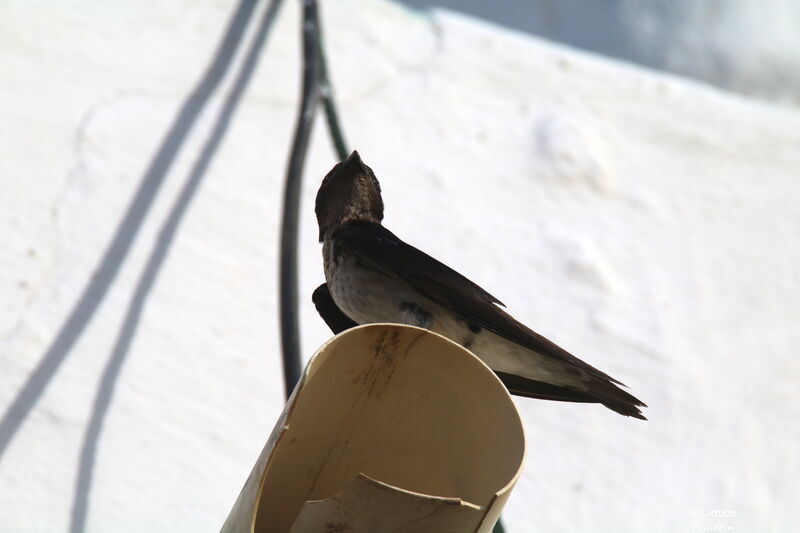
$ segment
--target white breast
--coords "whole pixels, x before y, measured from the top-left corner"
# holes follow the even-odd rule
[[[412,299],[414,293],[402,280],[384,275],[374,270],[366,268],[356,262],[354,258],[338,257],[338,263],[334,264],[333,247],[326,243],[323,249],[325,256],[325,272],[327,284],[335,302],[345,314],[358,323],[383,322],[402,322],[401,302]]]

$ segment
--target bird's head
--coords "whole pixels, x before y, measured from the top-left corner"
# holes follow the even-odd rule
[[[354,151],[347,159],[335,165],[323,180],[316,197],[315,211],[318,221],[320,242],[344,223],[351,220],[360,220],[379,223],[383,220],[383,205],[379,183],[370,167],[363,163],[357,151]]]

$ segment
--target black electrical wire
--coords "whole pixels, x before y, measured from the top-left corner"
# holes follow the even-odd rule
[[[329,132],[336,152],[340,161],[345,160],[349,156],[349,151],[346,144],[335,104],[332,85],[327,66],[327,61],[324,53],[323,40],[321,33],[321,25],[317,24],[318,36],[320,73],[321,97],[324,109]]]
[[[310,136],[319,103],[323,104],[326,120],[333,145],[339,159],[344,161],[348,153],[333,96],[333,92],[323,49],[317,0],[303,0],[302,32],[303,38],[303,73],[301,102],[286,177],[281,238],[280,267],[280,317],[285,393],[288,398],[299,378],[301,371],[299,314],[298,309],[298,232],[300,195],[303,170]]]
[[[303,38],[303,73],[301,102],[296,124],[293,142],[289,159],[285,185],[280,255],[279,291],[280,295],[280,321],[285,393],[288,398],[300,377],[301,369],[298,306],[298,234],[301,181],[310,135],[320,97],[320,54],[317,4],[315,0],[303,0],[302,32]]]

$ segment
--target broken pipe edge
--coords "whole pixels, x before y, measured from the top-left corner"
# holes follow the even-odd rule
[[[294,533],[325,530],[333,524],[340,531],[395,531],[413,522],[413,531],[490,532],[521,472],[525,453],[524,435],[519,415],[504,386],[486,365],[465,348],[431,331],[398,324],[371,324],[349,329],[327,341],[312,357],[244,485],[220,533]]]

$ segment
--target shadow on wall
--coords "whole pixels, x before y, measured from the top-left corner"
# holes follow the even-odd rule
[[[90,281],[40,361],[0,420],[0,460],[15,435],[40,398],[98,309],[119,272],[164,180],[184,142],[212,95],[228,71],[258,2],[254,0],[241,0],[229,22],[221,42],[206,72],[183,104],[142,178],[140,185]],[[110,406],[116,382],[134,336],[147,299],[183,218],[226,132],[243,93],[251,78],[281,2],[272,0],[265,12],[230,93],[226,99],[212,130],[158,235],[157,240],[135,288],[121,328],[99,383],[90,420],[87,426],[81,451],[76,481],[70,531],[76,533],[84,531],[96,454],[104,420]]]
[[[190,173],[158,234],[157,240],[134,290],[134,293],[113,348],[111,356],[103,372],[81,452],[75,489],[70,532],[79,533],[85,530],[92,476],[103,423],[111,402],[114,386],[135,334],[146,302],[168,253],[181,222],[214,156],[222,141],[254,71],[280,4],[280,0],[272,0],[264,15],[231,90],[220,111],[209,136],[192,168]],[[237,40],[233,47],[237,46],[246,23],[246,19],[240,24],[232,24]],[[250,0],[241,4],[239,14],[247,8],[247,18],[252,12]]]
[[[646,66],[698,79],[729,90],[781,103],[800,105],[800,3],[789,0],[754,2],[747,0],[652,0],[644,3],[639,0],[509,0],[501,2],[486,2],[482,0],[398,0],[403,4],[415,8],[443,7],[554,41]]]

